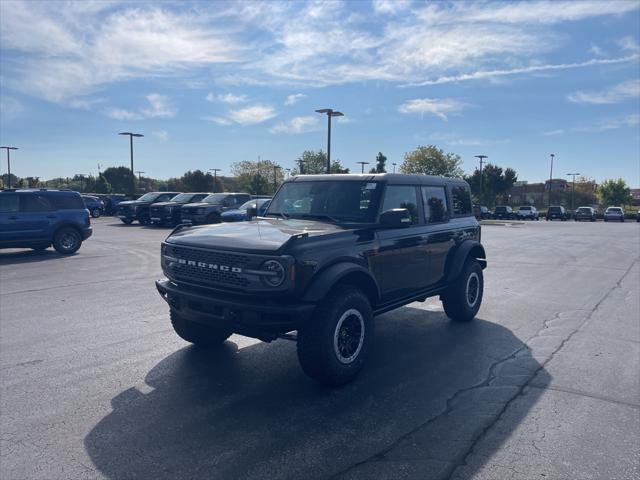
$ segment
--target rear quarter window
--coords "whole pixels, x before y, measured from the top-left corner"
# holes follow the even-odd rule
[[[86,208],[83,199],[78,195],[49,195],[48,198],[53,207],[58,210],[71,210],[84,209]]]
[[[472,214],[472,207],[470,190],[468,186],[464,185],[455,185],[451,187],[452,212],[454,216],[466,216]]]

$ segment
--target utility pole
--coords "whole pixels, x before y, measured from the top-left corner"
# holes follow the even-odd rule
[[[484,159],[489,158],[485,155],[475,155],[474,157],[479,159],[480,169],[479,168],[480,174],[480,201],[482,201],[483,185],[483,179],[482,175],[483,169],[482,169],[484,161]]]
[[[7,155],[7,164],[8,178],[7,182],[8,184],[8,188],[11,188],[11,180],[10,159],[10,150],[16,150],[20,149],[18,147],[8,146],[2,146],[0,149],[6,149]]]
[[[392,163],[393,169],[393,173],[396,173],[396,167],[397,163],[393,162],[395,163]]]
[[[131,182],[131,194],[135,196],[135,176],[133,158],[133,137],[144,137],[143,134],[128,132],[120,132],[119,135],[125,135],[129,136],[130,140],[130,159],[132,179]]]
[[[274,174],[274,196],[277,189],[277,173],[278,169],[281,169],[281,167],[277,165],[274,164],[273,166]]]
[[[575,177],[578,175],[580,175],[580,173],[568,173],[565,175],[573,177],[572,186],[571,209],[574,210],[574,204],[575,184]]]
[[[551,162],[550,176],[549,183],[549,188],[548,207],[552,206],[551,205],[551,199],[552,185],[553,165],[555,154],[551,153],[553,154],[550,154]]]
[[[217,177],[217,172],[222,170],[218,168],[213,168],[208,170],[214,172],[214,178],[213,193],[216,193]]]
[[[138,187],[141,191],[142,190],[141,183],[141,174],[147,173],[143,171],[136,171],[135,173],[139,174],[138,175]]]
[[[327,162],[326,173],[330,175],[331,169],[331,162],[330,158],[331,148],[331,117],[345,116],[343,113],[329,108],[322,109],[316,110],[317,113],[326,114],[328,119],[328,124],[327,147]]]
[[[359,161],[357,162],[355,162],[361,165],[361,173],[364,173],[364,166],[369,164],[369,162]]]

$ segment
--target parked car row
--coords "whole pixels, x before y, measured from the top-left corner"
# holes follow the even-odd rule
[[[474,214],[477,219],[520,220],[539,220],[542,215],[548,221],[557,220],[566,221],[572,218],[576,221],[590,221],[595,222],[598,215],[596,211],[593,207],[583,206],[577,208],[573,215],[562,206],[550,206],[545,214],[541,214],[534,206],[520,206],[516,212],[511,206],[502,205],[496,206],[492,213],[486,206],[474,205]],[[624,222],[625,218],[625,211],[620,207],[608,207],[603,214],[604,222],[617,221]],[[635,214],[636,222],[640,222],[640,211]]]
[[[175,226],[181,223],[202,224],[219,223],[223,221],[241,221],[249,218],[248,209],[257,209],[258,216],[266,210],[270,197],[256,197],[246,193],[236,193],[232,192],[220,193],[208,193],[204,192],[190,193],[168,192],[149,192],[137,200],[121,202],[118,206],[117,215],[123,223],[128,224],[138,221],[141,225],[154,224],[164,226]]]

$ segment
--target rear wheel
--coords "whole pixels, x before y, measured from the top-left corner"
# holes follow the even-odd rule
[[[367,296],[360,290],[354,287],[347,286],[335,290],[323,301],[312,317],[308,319],[298,332],[297,349],[299,361],[303,370],[306,374],[322,383],[335,386],[344,384],[353,380],[362,368],[372,346],[374,331],[374,324],[371,306]]]
[[[224,328],[210,326],[191,321],[185,319],[171,309],[170,316],[172,325],[176,333],[183,339],[201,348],[212,348],[221,345],[233,333],[229,330]]]
[[[150,222],[149,216],[143,215],[138,218],[139,225],[148,225]]]
[[[467,261],[460,275],[441,297],[445,313],[451,320],[459,322],[464,322],[472,320],[478,312],[482,301],[483,291],[483,273],[480,264],[475,260],[472,259]]]
[[[82,237],[77,229],[69,227],[62,228],[55,233],[53,239],[53,246],[57,252],[67,255],[75,253],[80,247],[82,242]]]
[[[99,218],[101,215],[101,210],[97,208],[92,210],[91,215],[94,218]]]
[[[127,219],[121,219],[121,220],[124,224],[128,225],[132,224],[133,220]]]

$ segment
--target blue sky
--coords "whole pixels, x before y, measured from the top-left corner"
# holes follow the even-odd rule
[[[427,143],[461,155],[467,173],[476,165],[473,155],[486,154],[492,163],[515,168],[522,180],[541,181],[549,176],[549,153],[555,153],[554,178],[574,171],[596,179],[623,177],[633,188],[640,185],[640,1],[499,2],[257,2],[25,2],[5,0],[0,5],[0,142],[20,147],[12,156],[13,174],[46,178],[98,172],[98,166],[128,165],[128,142],[116,132],[133,131],[146,135],[135,143],[135,167],[158,179],[179,175],[189,169],[220,168],[229,175],[231,163],[260,157],[290,168],[304,149],[326,149],[326,119],[313,111],[328,106],[346,113],[332,128],[332,156],[356,172],[356,161],[373,161],[379,150],[400,165],[404,153]],[[6,158],[3,152],[0,171],[6,172]]]

